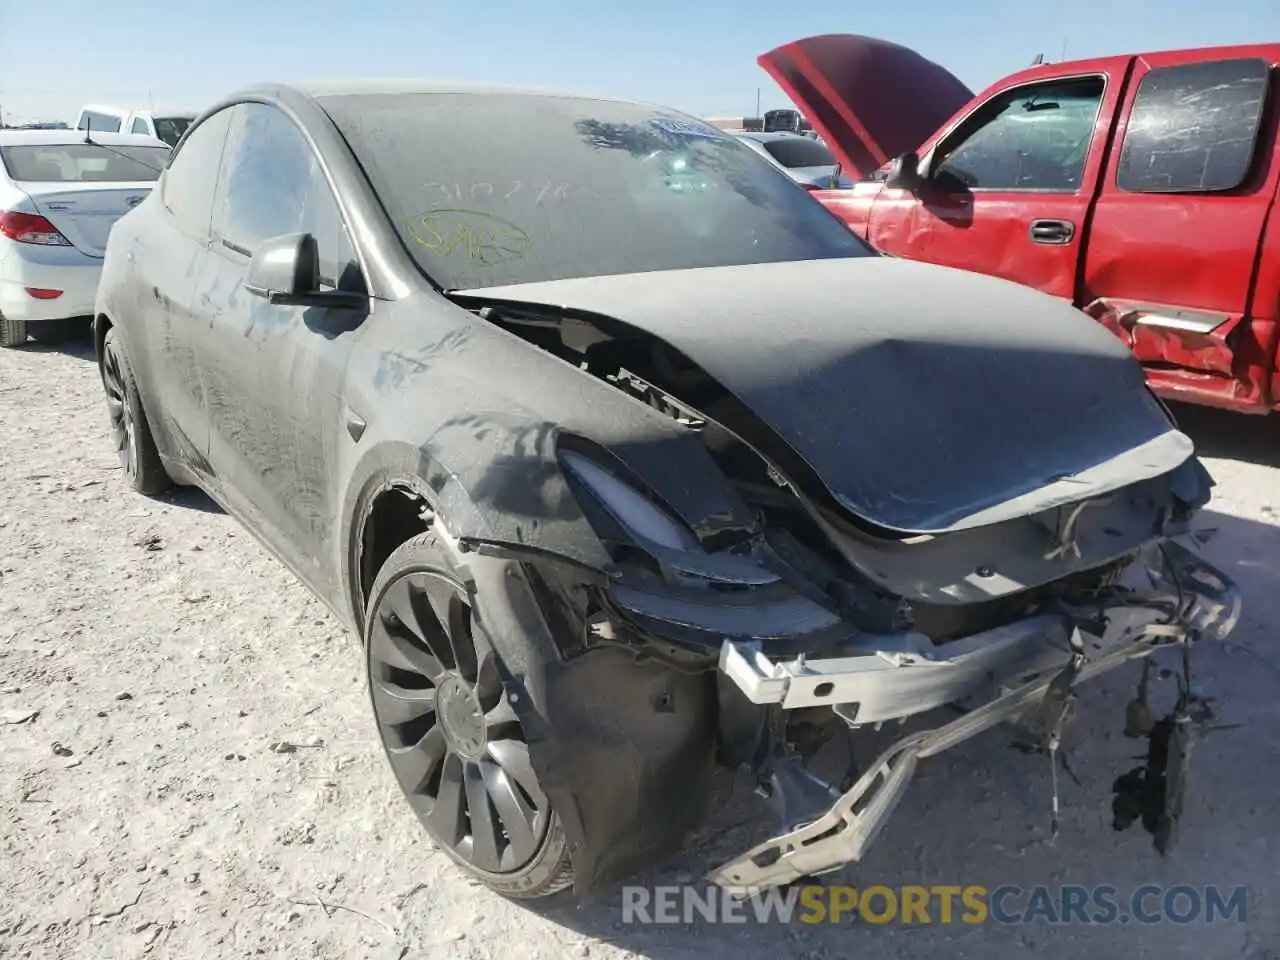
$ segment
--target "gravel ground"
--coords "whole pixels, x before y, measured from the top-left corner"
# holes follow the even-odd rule
[[[867,860],[842,878],[851,884],[1110,884],[1125,892],[1144,882],[1249,887],[1247,920],[1212,924],[963,926],[623,925],[618,888],[581,907],[565,896],[538,908],[508,902],[463,878],[423,835],[385,765],[368,712],[357,645],[256,541],[194,491],[152,502],[125,490],[114,459],[90,348],[77,344],[0,353],[0,621],[0,956],[44,960],[66,957],[501,958],[851,957],[868,951],[884,960],[935,955],[999,960],[1035,951],[1040,960],[1125,957],[1268,960],[1280,957],[1280,816],[1280,655],[1273,641],[1280,599],[1280,423],[1191,410],[1182,412],[1221,486],[1204,523],[1221,531],[1208,550],[1246,589],[1246,614],[1231,643],[1198,652],[1197,674],[1234,730],[1213,734],[1201,748],[1184,842],[1174,858],[1160,860],[1139,829],[1117,835],[1109,827],[1110,784],[1136,750],[1119,732],[1132,677],[1110,677],[1086,688],[1068,738],[1080,785],[1063,778],[1063,834],[1048,838],[1048,761],[1012,752],[998,730],[925,764],[894,819]],[[682,857],[641,880],[669,884],[695,875],[763,828],[746,786],[725,782],[726,802]]]

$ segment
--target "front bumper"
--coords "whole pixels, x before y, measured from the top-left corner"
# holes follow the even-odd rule
[[[828,705],[851,726],[906,717],[949,703],[982,697],[982,705],[937,728],[908,735],[887,748],[822,817],[766,841],[712,871],[710,880],[741,895],[830,871],[861,859],[900,800],[920,760],[935,755],[1027,710],[1044,698],[1052,682],[1078,653],[1085,659],[1074,680],[1085,681],[1169,645],[1186,644],[1202,636],[1223,639],[1233,630],[1242,608],[1238,588],[1225,575],[1198,557],[1189,539],[1162,542],[1157,563],[1148,566],[1150,592],[1118,594],[1114,602],[1088,619],[1067,613],[1034,617],[931,650],[900,637],[896,650],[865,650],[848,656],[773,662],[757,645],[724,641],[719,668],[752,702],[792,709]]]

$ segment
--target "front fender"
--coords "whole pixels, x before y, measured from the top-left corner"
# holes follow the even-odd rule
[[[602,569],[610,559],[574,500],[554,458],[553,438],[538,439],[534,430],[507,433],[505,441],[494,423],[483,427],[468,424],[467,429],[484,437],[491,459],[486,462],[478,456],[450,458],[464,461],[467,466],[455,466],[436,452],[442,449],[469,450],[455,435],[462,425],[446,425],[431,442],[420,446],[393,440],[372,446],[356,464],[341,505],[339,529],[347,533],[339,559],[341,582],[346,584],[352,624],[363,623],[364,601],[361,590],[360,561],[363,532],[374,503],[381,494],[397,488],[413,493],[446,520],[451,536],[464,539],[495,540],[529,545],[566,557],[581,566]],[[494,446],[506,447],[513,453],[493,456]]]

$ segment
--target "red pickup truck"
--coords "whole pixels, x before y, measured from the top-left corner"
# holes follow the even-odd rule
[[[1207,48],[1040,64],[1002,79],[976,96],[943,67],[900,45],[861,36],[827,35],[795,41],[760,56],[759,61],[821,133],[849,173],[861,177],[851,190],[818,191],[816,195],[856,232],[885,253],[1001,276],[1070,301],[1124,339],[1144,365],[1151,388],[1168,398],[1259,414],[1280,408],[1280,223],[1272,214],[1280,181],[1280,148],[1277,144],[1280,44]]]

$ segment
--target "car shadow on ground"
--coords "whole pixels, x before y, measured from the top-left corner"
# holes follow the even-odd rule
[[[160,495],[159,499],[168,504],[189,510],[214,514],[219,514],[225,511],[203,491],[196,487],[190,486],[179,486],[171,489]]]
[[[715,890],[703,879],[709,871],[775,833],[779,825],[742,775],[720,774],[710,816],[680,854],[646,872],[600,889],[581,904],[568,892],[530,907],[539,914],[589,941],[602,940],[651,960],[703,957],[846,957],[866,952],[884,958],[953,955],[1014,958],[1035,947],[1046,957],[1076,958],[1088,943],[1105,956],[1148,955],[1191,947],[1197,956],[1219,956],[1237,950],[1242,931],[1264,943],[1280,936],[1280,916],[1268,906],[1280,896],[1280,879],[1258,852],[1280,835],[1271,810],[1280,784],[1280,768],[1280,656],[1268,644],[1280,607],[1280,527],[1205,510],[1196,527],[1218,531],[1205,548],[1206,557],[1239,583],[1245,602],[1243,617],[1229,642],[1199,644],[1193,657],[1194,682],[1211,698],[1222,726],[1243,725],[1208,736],[1195,752],[1192,785],[1180,845],[1171,857],[1158,856],[1140,823],[1118,833],[1112,825],[1113,780],[1139,765],[1147,742],[1123,736],[1126,704],[1134,695],[1138,665],[1125,666],[1084,686],[1063,742],[1071,759],[1071,776],[1059,775],[1063,835],[1051,839],[1051,768],[1046,757],[1013,750],[1013,730],[1000,726],[923,763],[895,813],[862,862],[823,878],[821,882],[855,887],[921,885],[1002,886],[1112,885],[1125,896],[1145,884],[1248,886],[1251,912],[1244,930],[1225,923],[1083,926],[1067,931],[1041,920],[1020,925],[939,923],[936,902],[932,925],[864,922],[848,915],[843,923],[818,922],[799,904],[792,922],[761,921],[754,905],[747,903],[738,922],[716,922],[660,888],[693,885],[700,903]],[[1168,674],[1153,683],[1151,702],[1158,716],[1171,709],[1175,683]],[[644,909],[656,920],[657,896],[669,896],[669,923],[644,922]],[[1156,661],[1161,667],[1179,667],[1177,655],[1165,652]],[[923,726],[952,718],[940,712]],[[625,915],[627,901],[645,908]]]
[[[87,319],[82,326],[78,324],[44,334],[35,332],[26,344],[18,349],[22,352],[31,353],[60,353],[74,358],[91,362],[95,361],[93,335],[91,327]]]
[[[1280,415],[1256,416],[1186,404],[1169,404],[1170,408],[1180,428],[1195,441],[1197,452],[1202,456],[1234,460],[1269,467],[1280,467]]]

